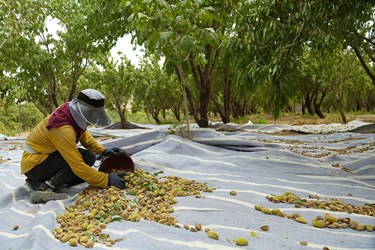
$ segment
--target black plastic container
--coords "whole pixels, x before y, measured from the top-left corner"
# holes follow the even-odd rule
[[[122,172],[134,172],[135,168],[134,162],[133,161],[130,156],[125,153],[118,153],[118,154],[105,157],[102,160],[98,170],[102,172],[108,173],[117,172],[115,171]]]

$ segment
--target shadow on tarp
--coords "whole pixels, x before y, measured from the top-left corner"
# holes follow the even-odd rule
[[[192,141],[203,144],[222,148],[230,150],[245,152],[253,152],[279,148],[283,147],[278,144],[264,142],[233,136],[226,136],[224,132],[231,133],[239,133],[250,132],[246,130],[252,130],[272,132],[290,131],[300,134],[310,134],[301,130],[297,130],[293,127],[288,125],[262,124],[247,124],[243,125],[227,124],[219,124],[221,123],[212,125],[212,129],[191,129]],[[127,154],[132,155],[157,144],[164,140],[169,134],[167,130],[153,130],[153,131],[114,140],[103,144],[106,147],[121,147]],[[369,132],[375,129],[375,124],[367,124],[352,130],[352,132],[363,133]],[[101,135],[105,135],[105,130],[102,130],[100,134]],[[218,130],[223,130],[223,132],[217,131]]]
[[[161,142],[168,134],[164,131],[152,131],[150,132],[145,133],[138,135],[132,136],[125,138],[123,138],[109,142],[105,143],[102,143],[103,146],[107,148],[115,147],[119,147],[127,153],[127,154],[132,155],[136,153],[146,149]]]
[[[273,148],[281,148],[281,146],[277,144],[259,142],[254,140],[250,140],[245,138],[233,138],[225,136],[221,133],[215,131],[205,130],[192,130],[192,140],[195,142],[211,146],[219,147],[225,149],[237,151],[247,152],[251,152],[267,150]]]
[[[252,140],[241,138],[232,138],[223,136],[223,134],[214,130],[191,130],[192,137],[192,141],[206,145],[211,146],[219,147],[224,149],[247,152],[251,152],[267,150],[273,148],[281,148],[281,146],[276,144],[259,142]],[[115,140],[103,144],[106,148],[115,147],[119,147],[124,150],[127,154],[132,155],[143,150],[144,150],[161,142],[169,135],[167,131],[153,131],[145,133]]]

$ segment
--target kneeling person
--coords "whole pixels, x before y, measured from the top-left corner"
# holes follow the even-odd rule
[[[21,162],[21,173],[27,177],[26,183],[31,189],[35,191],[32,195],[31,200],[35,203],[44,203],[50,200],[55,200],[68,198],[65,194],[55,192],[64,184],[70,185],[74,185],[85,181],[91,185],[98,187],[104,188],[108,186],[115,186],[119,188],[124,188],[125,182],[122,174],[117,173],[107,174],[97,171],[91,167],[94,163],[96,159],[95,154],[106,156],[117,154],[121,150],[118,148],[113,148],[107,149],[96,141],[86,128],[89,124],[97,126],[106,126],[111,123],[104,109],[104,95],[98,91],[93,89],[86,89],[78,93],[78,96],[71,101],[63,104],[59,107],[50,115],[44,119],[32,130],[23,146],[24,150]],[[86,149],[76,147],[79,141]]]

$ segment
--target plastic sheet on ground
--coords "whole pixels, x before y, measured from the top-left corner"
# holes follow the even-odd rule
[[[336,199],[356,206],[375,203],[375,134],[370,133],[364,134],[345,132],[334,133],[334,126],[328,133],[310,134],[279,134],[287,126],[273,125],[249,125],[245,130],[232,125],[232,130],[217,131],[210,129],[192,129],[192,140],[188,140],[168,132],[167,126],[161,127],[154,126],[147,130],[92,130],[93,133],[112,136],[100,142],[107,146],[119,146],[132,155],[136,167],[151,172],[163,171],[165,175],[172,175],[207,183],[210,187],[217,188],[211,193],[202,193],[204,198],[188,197],[179,197],[173,214],[181,224],[193,225],[199,223],[217,232],[221,238],[217,240],[209,239],[203,231],[196,232],[168,226],[145,220],[135,223],[127,221],[117,221],[108,224],[105,233],[110,233],[112,238],[125,238],[110,248],[100,244],[95,244],[95,249],[272,249],[322,249],[325,245],[330,249],[375,249],[375,232],[359,231],[348,229],[319,229],[312,226],[311,222],[313,218],[328,213],[337,217],[347,217],[360,223],[375,225],[375,217],[353,213],[339,212],[308,208],[296,208],[293,204],[273,203],[265,199],[268,194],[281,194],[288,191],[305,198],[316,194],[322,199]],[[56,216],[64,211],[65,206],[73,204],[76,194],[88,185],[82,184],[63,190],[71,198],[61,201],[51,201],[44,205],[35,205],[30,202],[30,194],[24,183],[25,177],[19,174],[19,163],[22,152],[21,148],[24,138],[9,138],[0,142],[0,249],[69,249],[70,245],[59,242],[52,234],[53,229],[58,226]],[[292,220],[262,213],[254,209],[255,204],[274,209],[278,209],[287,214],[298,213],[308,220],[306,225]],[[244,247],[238,246],[232,241],[238,237],[244,237],[250,243]],[[322,131],[321,126],[310,127],[310,131]],[[269,231],[263,231],[259,228],[265,225],[269,226]],[[236,190],[237,196],[230,195],[230,190]],[[302,246],[299,241],[306,241],[308,246]],[[287,129],[296,131],[295,127]],[[81,245],[76,249],[84,249]]]

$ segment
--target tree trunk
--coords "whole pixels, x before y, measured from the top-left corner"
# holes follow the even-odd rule
[[[332,104],[333,103],[329,102],[326,108],[328,114],[329,113],[331,112],[331,108]]]
[[[163,106],[162,111],[162,116],[165,121],[166,119],[166,110]]]
[[[124,129],[127,128],[127,123],[126,119],[122,116],[120,117],[121,127],[122,128]]]
[[[222,110],[222,108],[218,100],[217,101],[218,97],[213,93],[211,93],[211,100],[212,100],[214,104],[216,109],[213,111],[215,116],[217,110],[217,112],[218,112],[223,122],[223,123],[227,123],[223,121],[225,121],[225,114]]]
[[[314,91],[315,92],[314,97],[313,103],[314,107],[314,109],[315,113],[320,117],[318,118],[324,119],[325,117],[322,111],[321,110],[321,106],[326,95],[326,92],[324,91],[323,90],[319,100],[318,102],[318,95],[319,87],[316,87]]]
[[[249,110],[247,108],[250,97],[248,99],[244,100],[237,100],[233,98],[231,100],[231,109],[233,118],[238,119],[236,118],[242,117],[246,116],[244,115],[250,113],[251,115],[251,111],[252,109],[256,110],[256,108],[255,107],[251,108],[251,106]]]
[[[366,73],[370,78],[373,84],[375,85],[375,76],[371,71],[371,70],[367,64],[366,63],[358,48],[354,46],[353,49],[362,66]]]
[[[251,115],[252,114],[257,113],[257,104],[255,102],[248,104],[249,100],[250,102],[250,97],[245,103],[244,101],[243,111],[247,105],[248,107],[248,109],[247,114]]]
[[[307,109],[308,113],[312,116],[315,114],[313,109],[312,106],[312,97],[311,97],[309,92],[307,91],[306,91],[304,96],[305,100],[305,106]]]
[[[179,122],[181,121],[180,106],[178,103],[176,106],[175,104],[172,108],[172,112],[173,112],[175,117]]]
[[[206,52],[205,57],[207,61],[203,69],[198,65],[196,67],[192,54],[190,54],[189,59],[190,64],[195,85],[200,93],[199,100],[199,111],[200,117],[193,116],[199,127],[209,127],[208,115],[208,111],[210,99],[211,89],[212,72],[213,68],[212,59],[212,48],[209,44],[205,46]]]
[[[224,116],[223,123],[228,123],[230,122],[231,108],[230,110],[231,98],[231,88],[232,82],[230,78],[229,71],[228,67],[225,67],[224,76],[224,87],[223,91],[224,99]]]
[[[151,119],[150,119],[148,110],[145,108],[144,111],[146,115],[148,122],[151,122]]]
[[[341,117],[343,122],[346,123],[347,123],[347,120],[344,112],[341,106],[341,102],[339,105],[338,103],[338,109],[339,107]]]
[[[233,99],[231,101],[231,106],[232,114],[233,118],[237,119],[238,118],[244,114],[243,105],[241,104],[239,100]]]
[[[153,118],[157,124],[161,124],[161,122],[158,116],[159,116],[160,109],[155,109],[157,110],[151,110],[151,114]]]
[[[305,114],[306,106],[306,105],[305,101],[302,101],[302,104],[301,111],[303,115]]]
[[[347,123],[347,120],[344,111],[343,112],[342,102],[344,95],[344,82],[340,90],[340,83],[336,83],[335,86],[336,97],[337,107],[339,111],[343,122],[346,123]]]
[[[118,97],[117,95],[115,104],[117,112],[120,117],[120,120],[122,128],[126,128],[127,121],[126,118],[126,105],[122,109],[122,105],[120,97]]]
[[[344,112],[343,109],[342,104],[343,96],[344,95],[340,96],[337,91],[336,95],[337,105],[337,107],[338,109],[343,122],[346,123],[347,123],[347,120]],[[338,91],[338,88],[335,90]]]
[[[314,110],[316,114],[317,114],[319,118],[324,119],[325,117],[320,108],[320,106],[316,105],[314,105]]]
[[[205,72],[203,76],[202,86],[200,94],[200,108],[199,112],[200,114],[200,118],[197,122],[199,126],[200,127],[207,128],[209,124],[208,115],[208,111],[210,98],[211,86],[211,81],[209,73],[210,70],[205,70]]]
[[[235,101],[232,101],[231,105],[232,107],[232,114],[233,118],[237,119],[238,117],[239,119],[239,113],[238,106],[237,106]]]
[[[184,107],[185,112],[187,131],[188,137],[190,140],[191,136],[189,120],[188,102],[188,100],[190,104],[192,109],[194,109],[194,107],[192,101],[191,93],[190,92],[186,86],[184,77],[183,72],[180,67],[175,66],[175,70],[182,87],[182,91]],[[194,111],[193,115],[196,116],[196,115]]]

